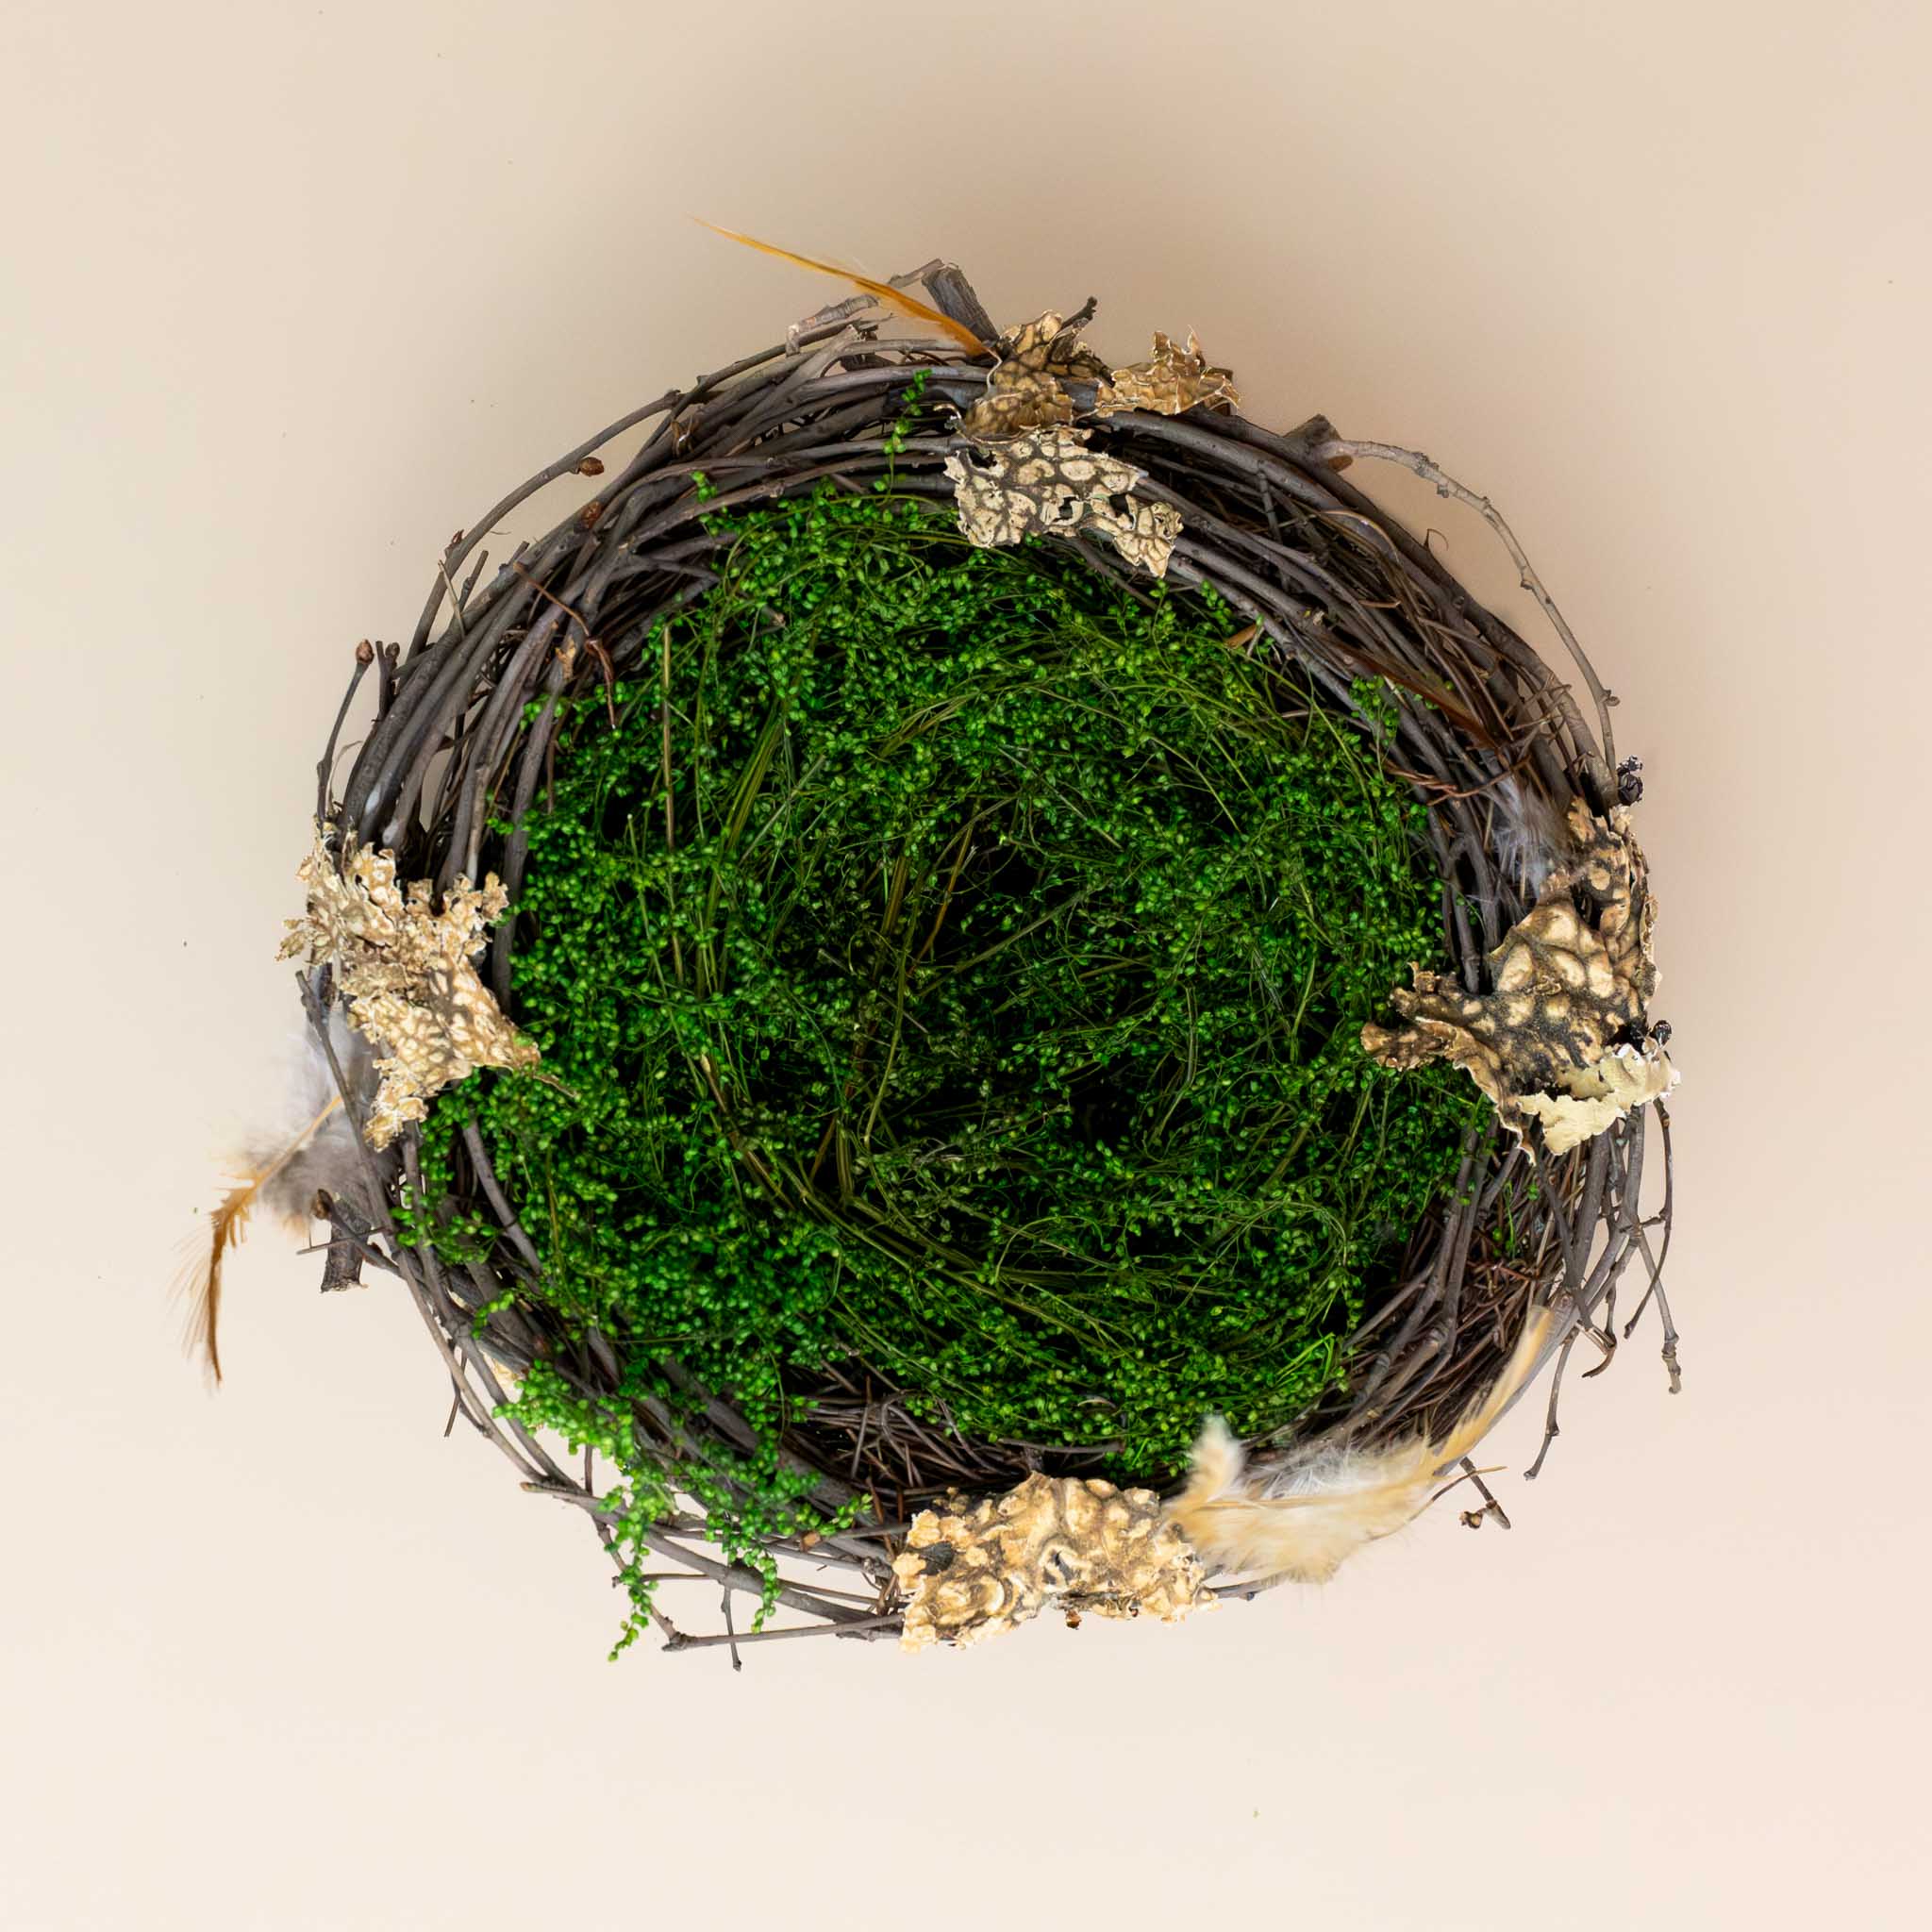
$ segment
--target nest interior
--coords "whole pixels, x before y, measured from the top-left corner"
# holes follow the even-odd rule
[[[880,592],[956,599],[933,630],[988,637],[1031,596],[1080,625],[1117,654],[1141,637],[1194,669],[1151,731],[1215,797],[1254,763],[1171,743],[1176,720],[1246,703],[1241,743],[1316,802],[1342,774],[1425,855],[1420,885],[1404,836],[1375,876],[1387,918],[1330,954],[1386,985],[1418,943],[1473,997],[1491,991],[1489,956],[1532,904],[1499,822],[1500,790],[1600,814],[1635,794],[1596,676],[1545,599],[1593,708],[1347,477],[1353,460],[1385,456],[1467,497],[1419,455],[1341,440],[1323,418],[1277,434],[1230,409],[1121,409],[1091,420],[1090,446],[1135,471],[1134,496],[1179,520],[1160,581],[1115,531],[1058,531],[1011,550],[970,550],[952,518],[962,414],[984,403],[999,334],[958,270],[933,263],[912,281],[983,350],[908,337],[855,301],[807,320],[779,344],[644,406],[549,464],[453,543],[409,643],[363,651],[318,772],[317,816],[442,890],[495,873],[519,911],[494,926],[480,974],[508,1015],[544,1036],[550,1083],[491,1075],[447,1094],[326,1206],[332,1287],[367,1261],[404,1279],[450,1364],[460,1408],[536,1489],[584,1509],[632,1590],[631,1635],[653,1621],[674,1646],[753,1641],[728,1623],[733,1590],[798,1614],[784,1629],[872,1637],[897,1629],[903,1606],[891,1566],[914,1511],[952,1492],[1001,1491],[1032,1474],[1164,1476],[1206,1394],[1161,1357],[1162,1426],[1124,1443],[1119,1416],[1151,1412],[1091,1357],[1069,1384],[1061,1357],[1041,1372],[1092,1410],[1040,1400],[1033,1431],[972,1397],[1020,1380],[1030,1339],[939,1361],[894,1332],[754,1390],[688,1333],[648,1335],[595,1292],[640,1245],[573,1169],[569,1224],[607,1251],[568,1292],[556,1280],[555,1154],[613,1123],[598,1065],[678,1063],[710,1103],[711,1174],[753,1173],[797,1132],[760,1134],[719,1070],[719,989],[695,956],[649,1052],[558,1054],[583,991],[641,950],[608,905],[544,904],[545,843],[598,833],[612,851],[651,823],[650,882],[625,873],[625,917],[668,924],[705,878],[678,871],[676,806],[726,822],[782,766],[771,721],[811,713],[827,629],[796,596],[800,547],[849,541],[840,610],[882,541],[921,551]],[[1572,1312],[1549,1404],[1575,1341],[1615,1351],[1618,1284],[1634,1261],[1675,1346],[1658,1278],[1669,1232],[1668,1117],[1643,1108],[1561,1157],[1506,1130],[1446,1069],[1374,1076],[1355,1045],[1356,1082],[1323,1091],[1315,1144],[1349,1144],[1336,1114],[1380,1095],[1388,1174],[1412,1190],[1361,1196],[1365,1215],[1396,1218],[1313,1262],[1307,1245],[1187,1255],[1204,1281],[1215,1257],[1324,1290],[1270,1296],[1320,1361],[1234,1418],[1259,1441],[1378,1441],[1455,1414],[1494,1377],[1532,1301],[1561,1295]],[[1017,837],[974,837],[995,757],[949,789],[915,762],[879,826],[857,793],[824,800],[841,831],[898,829],[901,872],[841,865],[856,841],[829,841],[814,905],[874,909],[865,922],[799,919],[846,1041],[842,1060],[812,1059],[829,1013],[808,1010],[752,1057],[845,1091],[834,1115],[908,1109],[903,1084],[858,1091],[904,1032],[913,939],[943,931],[917,963],[959,982],[957,1039],[929,1044],[934,1084],[902,1122],[894,1189],[854,1189],[856,1147],[835,1121],[792,1190],[828,1204],[780,1258],[792,1272],[831,1261],[827,1334],[878,1308],[840,1284],[841,1252],[885,1253],[886,1270],[983,1293],[990,1235],[959,1236],[934,1184],[937,1149],[1019,1150],[1039,1196],[1017,1218],[1121,1185],[1105,1161],[1108,1134],[1160,1095],[1108,1091],[1024,1146],[988,1132],[988,1101],[954,1077],[1004,1041],[989,1013],[1052,1014],[1058,971],[1079,977],[1108,953],[1108,893],[1124,883],[1144,926],[1149,875],[1099,864],[1119,823],[1077,852],[1058,826],[1011,903],[1081,896],[1091,950],[1013,946],[1010,919],[975,928],[1000,881],[963,873],[969,853],[1011,864]],[[1248,1112],[1204,1110],[1201,1134],[1253,1154],[1250,1191],[1277,1170],[1262,1130],[1307,1074],[1300,1049],[1270,1057],[1258,1025],[1237,1064],[1261,1084]],[[1223,812],[1215,904],[1247,906],[1231,882],[1324,848],[1268,841],[1291,817],[1284,791],[1263,811]],[[596,493],[485,581],[480,537],[543,485],[578,472]],[[1135,953],[1135,997],[1102,1013],[1122,1026],[1182,999],[1197,1040],[1196,986],[1147,970],[1174,950],[1159,928]],[[716,702],[715,786],[670,781],[674,717],[683,744],[695,691]],[[713,1636],[671,1622],[656,1581],[670,1574],[724,1583],[728,1627]],[[1093,759],[1133,722],[1101,713],[1055,745],[1094,802]],[[735,866],[724,882],[741,912],[801,872],[797,840],[783,867]],[[334,748],[364,676],[374,677],[376,721],[338,784]],[[1009,693],[1011,735],[1068,689],[1025,692],[990,649],[987,677]],[[1647,1217],[1640,1205],[1650,1112],[1664,1129],[1664,1204]],[[606,475],[596,453],[639,424],[655,424],[635,458]],[[321,1035],[334,990],[325,967],[304,976],[304,998]],[[1084,425],[1101,376],[1075,369],[1065,384]],[[1049,1227],[1019,1268],[1070,1243]],[[705,1197],[721,1227],[733,1216],[731,1189]],[[824,772],[784,771],[787,798]],[[1014,627],[1037,665],[1042,626]],[[1145,1358],[1135,1334],[1114,1362]]]

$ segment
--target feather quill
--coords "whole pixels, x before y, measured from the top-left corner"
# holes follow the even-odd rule
[[[751,249],[853,285],[885,308],[921,324],[975,354],[984,353],[988,346],[967,326],[891,284],[776,246],[693,216],[699,225]]]
[[[360,1177],[360,1153],[326,1060],[310,1036],[304,1034],[289,1088],[283,1124],[251,1138],[247,1150],[227,1164],[236,1182],[211,1212],[206,1236],[192,1235],[174,1291],[187,1306],[183,1339],[186,1351],[200,1358],[213,1387],[223,1384],[219,1331],[225,1257],[242,1241],[251,1216],[261,1209],[295,1232],[306,1234],[317,1190],[343,1192]],[[338,1015],[332,1026],[332,1041],[350,1088],[365,1108],[375,1085],[374,1048],[364,1037],[348,1029]]]
[[[1246,1483],[1243,1450],[1219,1417],[1210,1419],[1194,1451],[1192,1475],[1167,1513],[1208,1564],[1242,1576],[1324,1583],[1357,1548],[1403,1528],[1428,1504],[1441,1474],[1471,1452],[1533,1374],[1552,1327],[1554,1312],[1547,1307],[1529,1317],[1502,1375],[1442,1440],[1421,1438],[1382,1449],[1318,1453]]]

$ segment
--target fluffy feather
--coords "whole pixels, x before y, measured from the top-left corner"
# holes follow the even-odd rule
[[[187,1303],[183,1344],[201,1359],[214,1387],[224,1380],[218,1346],[225,1256],[241,1243],[251,1215],[261,1208],[289,1229],[307,1234],[315,1192],[322,1188],[340,1192],[359,1171],[360,1157],[326,1060],[310,1036],[306,1036],[287,1088],[283,1121],[251,1137],[245,1150],[226,1164],[237,1181],[210,1214],[207,1235],[194,1235],[175,1284],[175,1294]],[[366,1098],[374,1079],[371,1043],[343,1027],[338,1016],[331,1039],[352,1091]]]
[[[1492,789],[1493,809],[1490,840],[1502,874],[1515,882],[1525,898],[1534,901],[1552,874],[1563,863],[1571,844],[1558,808],[1540,792],[1528,790],[1512,775],[1502,778]]]
[[[267,1168],[298,1136],[301,1123],[322,1117],[322,1124],[288,1157],[264,1191],[263,1205],[285,1224],[306,1234],[311,1204],[319,1189],[338,1194],[353,1191],[362,1176],[362,1155],[347,1114],[326,1110],[329,1100],[337,1097],[334,1077],[311,1033],[305,1031],[294,1044],[285,1084],[286,1097],[280,1121],[266,1126],[251,1141],[244,1164],[251,1169]],[[366,1116],[379,1083],[375,1065],[379,1048],[368,1037],[348,1027],[340,1008],[331,1019],[331,1043],[358,1113]]]
[[[977,355],[988,348],[973,331],[933,307],[889,283],[776,246],[695,217],[700,225],[744,246],[796,265],[850,283],[869,295],[881,306],[907,318],[914,320]]]
[[[1402,1528],[1426,1506],[1441,1475],[1474,1448],[1533,1374],[1553,1323],[1553,1310],[1543,1307],[1531,1315],[1500,1378],[1440,1441],[1422,1438],[1379,1450],[1327,1452],[1295,1461],[1243,1487],[1246,1458],[1221,1418],[1211,1418],[1195,1448],[1191,1477],[1168,1512],[1207,1563],[1234,1574],[1324,1583],[1357,1548]]]

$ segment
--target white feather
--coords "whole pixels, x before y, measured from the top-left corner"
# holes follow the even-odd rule
[[[214,1385],[222,1381],[219,1335],[225,1256],[240,1243],[252,1214],[261,1207],[291,1229],[307,1233],[317,1191],[344,1191],[361,1173],[363,1156],[354,1140],[328,1061],[311,1036],[305,1036],[283,1080],[283,1119],[263,1125],[227,1164],[235,1182],[190,1241],[175,1291],[188,1305],[184,1341],[203,1361]],[[372,1049],[337,1019],[331,1039],[359,1118],[375,1082]]]
[[[1535,900],[1551,875],[1564,863],[1570,848],[1569,836],[1558,808],[1539,791],[1530,791],[1512,775],[1502,778],[1489,792],[1493,803],[1490,841],[1502,874],[1516,885],[1525,898]]]
[[[1195,1447],[1191,1478],[1167,1512],[1209,1566],[1239,1575],[1324,1583],[1355,1550],[1404,1527],[1425,1507],[1443,1473],[1470,1452],[1534,1374],[1552,1325],[1552,1311],[1544,1307],[1527,1321],[1509,1361],[1494,1385],[1440,1441],[1424,1438],[1374,1450],[1321,1450],[1248,1481],[1244,1455],[1220,1417],[1210,1419]]]
[[[260,1199],[267,1209],[291,1229],[307,1232],[317,1190],[352,1194],[362,1175],[361,1157],[346,1112],[339,1107],[293,1155],[290,1156],[262,1186]],[[239,1165],[241,1172],[261,1172],[276,1159],[339,1092],[335,1079],[312,1030],[306,1027],[289,1041],[281,1082],[282,1105],[278,1116],[257,1124]],[[330,1041],[358,1115],[364,1113],[376,1085],[373,1065],[375,1050],[367,1037],[351,1029],[339,1009],[331,1015]]]

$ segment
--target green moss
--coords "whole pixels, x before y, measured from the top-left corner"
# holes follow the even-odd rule
[[[562,1311],[616,1338],[637,1388],[677,1399],[658,1367],[667,1357],[743,1407],[765,1449],[697,1476],[726,1545],[754,1557],[763,1537],[805,1520],[774,1452],[791,1396],[821,1363],[855,1355],[916,1407],[978,1437],[1117,1445],[1115,1474],[1157,1482],[1174,1473],[1210,1408],[1246,1434],[1283,1424],[1341,1376],[1340,1346],[1382,1264],[1452,1172],[1472,1110],[1467,1083],[1441,1071],[1393,1077],[1366,1059],[1357,1034],[1411,961],[1437,957],[1440,892],[1417,805],[1357,734],[1225,641],[1241,621],[1210,596],[1129,592],[1054,541],[978,552],[923,500],[828,495],[741,519],[719,588],[653,639],[611,733],[600,691],[566,718],[552,806],[532,818],[512,1011],[541,1047],[545,1080],[500,1077],[444,1095],[425,1131],[432,1186],[464,1119],[477,1118]],[[629,1473],[641,1522],[664,1491],[638,1449],[540,1376],[525,1412],[603,1444]]]

